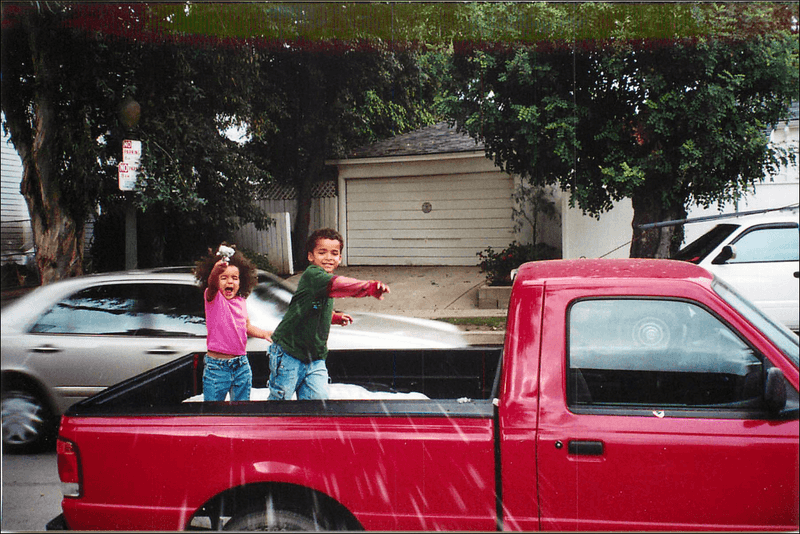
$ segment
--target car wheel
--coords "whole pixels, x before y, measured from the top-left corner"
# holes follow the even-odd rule
[[[48,407],[39,397],[23,390],[14,389],[2,392],[2,437],[4,450],[10,452],[35,452],[40,450],[50,441],[52,428],[52,416]]]
[[[327,530],[314,519],[302,514],[287,510],[279,509],[263,509],[247,512],[234,517],[225,525],[224,530],[235,531],[314,531]]]

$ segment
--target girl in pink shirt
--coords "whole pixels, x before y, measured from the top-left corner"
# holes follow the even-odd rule
[[[257,282],[256,267],[241,253],[223,244],[215,255],[209,251],[209,255],[196,264],[195,276],[203,283],[207,333],[207,352],[203,377],[204,401],[222,401],[230,391],[232,401],[249,400],[252,383],[252,373],[246,353],[247,336],[271,339],[271,332],[250,325],[245,300]]]

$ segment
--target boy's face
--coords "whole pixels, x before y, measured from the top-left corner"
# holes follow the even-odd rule
[[[229,300],[233,298],[238,294],[240,286],[240,281],[239,277],[240,275],[238,267],[232,265],[228,265],[224,272],[219,277],[219,291],[221,291],[224,297]]]
[[[338,240],[321,238],[317,240],[313,251],[308,253],[308,259],[310,263],[320,267],[328,273],[332,273],[339,265],[341,261],[341,244]]]

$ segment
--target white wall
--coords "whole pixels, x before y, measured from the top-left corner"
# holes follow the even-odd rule
[[[633,211],[630,200],[626,199],[616,204],[612,210],[601,215],[599,220],[587,215],[583,215],[580,208],[568,208],[568,195],[562,197],[563,255],[565,259],[582,258],[625,258],[629,256],[632,227]],[[723,213],[731,213],[772,208],[778,208],[798,203],[800,196],[800,181],[797,163],[793,166],[782,168],[778,175],[756,185],[754,192],[747,195],[736,204],[727,204],[722,212],[715,206],[708,209],[694,207],[689,210],[688,219]],[[791,148],[798,154],[798,121],[794,119],[791,123],[782,125],[772,132],[771,142]],[[718,223],[714,221],[689,223],[684,226],[685,234],[685,244],[690,242]]]

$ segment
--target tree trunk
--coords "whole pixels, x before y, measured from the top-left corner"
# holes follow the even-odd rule
[[[23,161],[23,174],[21,190],[29,209],[36,251],[36,260],[42,284],[82,274],[83,252],[82,247],[85,231],[85,221],[76,221],[63,204],[58,182],[58,155],[53,153],[56,132],[54,99],[51,93],[55,83],[44,46],[37,46],[37,30],[32,28],[30,43],[35,72],[39,88],[35,98],[35,121],[32,144],[29,151],[19,151]]]
[[[309,132],[300,139],[300,153],[305,155],[306,159],[298,167],[304,173],[297,182],[297,213],[293,235],[293,251],[295,267],[299,270],[307,265],[306,241],[311,232],[310,225],[311,198],[313,186],[324,175],[327,138],[324,113],[325,102],[325,78],[316,64],[309,62],[301,77],[301,131]]]
[[[310,210],[311,200],[310,196],[311,186],[311,176],[304,176],[298,185],[297,192],[297,210],[294,228],[292,233],[294,266],[296,270],[301,270],[305,268],[307,264],[307,260],[306,241],[310,232]]]
[[[687,214],[683,206],[670,208],[664,207],[659,200],[660,194],[634,192],[632,202],[634,214],[632,223],[633,229],[633,235],[630,250],[630,258],[670,258],[679,250],[683,237],[683,227],[678,225],[645,230],[639,229],[639,225],[670,220],[676,220],[685,219]]]

